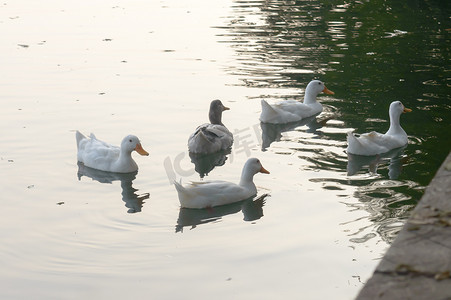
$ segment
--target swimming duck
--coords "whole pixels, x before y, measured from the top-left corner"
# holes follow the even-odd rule
[[[131,156],[132,151],[136,151],[140,154],[146,156],[150,154],[142,148],[140,141],[135,135],[128,135],[122,140],[121,147],[114,146],[97,139],[94,134],[91,133],[89,139],[78,131],[76,133],[77,151],[78,149],[77,155],[78,161],[84,164],[85,166],[99,170],[110,172],[125,173],[134,172],[138,170],[138,166]]]
[[[317,80],[313,80],[307,85],[303,103],[295,100],[285,100],[273,105],[268,104],[265,100],[261,100],[262,111],[260,117],[260,121],[264,123],[273,123],[277,124],[295,122],[322,112],[322,105],[316,101],[316,96],[322,92],[332,95],[335,93],[326,88],[323,82]]]
[[[224,106],[220,100],[215,100],[210,103],[209,116],[210,124],[206,123],[197,127],[194,133],[189,137],[188,144],[188,148],[191,153],[202,154],[206,154],[213,153],[230,148],[233,142],[233,134],[226,128],[222,122],[222,112],[230,109]]]
[[[175,181],[174,182],[178,195],[181,207],[188,208],[194,208],[198,209],[223,205],[232,203],[244,200],[256,195],[257,191],[255,184],[253,182],[254,175],[259,172],[269,174],[269,172],[265,169],[257,158],[248,159],[243,168],[239,184],[223,181],[195,182],[185,187]]]
[[[408,143],[408,138],[406,133],[400,125],[400,116],[402,113],[411,112],[411,109],[406,108],[400,101],[395,101],[390,104],[389,110],[390,124],[389,130],[384,134],[373,131],[373,132],[363,134],[358,137],[355,136],[352,131],[347,133],[347,141],[348,143],[347,152],[353,154],[369,156],[384,153],[396,148],[402,147]]]

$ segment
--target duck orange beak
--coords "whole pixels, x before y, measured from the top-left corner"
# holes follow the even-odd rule
[[[324,88],[322,92],[326,93],[324,94],[334,95],[334,92],[330,91],[325,85]]]
[[[139,143],[138,143],[135,148],[134,150],[136,150],[140,155],[147,156],[149,155],[149,153],[143,149],[141,144]]]
[[[267,174],[270,174],[270,172],[268,171],[262,166],[259,172]]]
[[[404,107],[403,113],[411,112],[413,110],[405,107]]]

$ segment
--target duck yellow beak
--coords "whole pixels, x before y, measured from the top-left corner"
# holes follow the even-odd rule
[[[411,112],[413,110],[405,107],[404,107],[403,113]]]
[[[259,172],[267,174],[270,174],[270,172],[268,171],[262,166]]]
[[[334,95],[334,92],[333,92],[326,88],[328,87],[325,86],[322,92],[326,93],[324,94]]]
[[[141,144],[139,143],[138,143],[135,148],[134,150],[136,150],[140,155],[147,156],[149,155],[149,153],[143,149]]]

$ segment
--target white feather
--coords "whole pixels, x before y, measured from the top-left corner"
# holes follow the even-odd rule
[[[97,139],[94,134],[91,134],[89,138],[77,131],[76,133],[77,151],[77,157],[78,161],[82,162],[85,166],[96,169],[109,172],[126,173],[133,172],[138,170],[138,166],[131,156],[131,152],[135,150],[142,155],[148,155],[148,153],[143,149],[139,140],[136,136],[130,135],[126,136],[123,140],[120,148]]]
[[[253,177],[257,172],[270,173],[265,169],[263,168],[259,160],[255,158],[250,158],[244,166],[239,184],[223,181],[193,182],[186,186],[182,185],[174,180],[174,184],[176,188],[181,206],[185,208],[194,208],[198,209],[202,208],[218,206],[232,203],[244,200],[256,195],[257,190],[253,181]]]
[[[260,117],[260,121],[264,123],[271,123],[278,124],[296,122],[308,117],[312,116],[321,112],[323,108],[321,104],[316,101],[316,98],[319,93],[324,92],[328,94],[335,94],[325,87],[324,83],[318,80],[313,80],[307,85],[305,93],[304,102],[301,102],[293,100],[282,101],[276,104],[271,105],[264,100],[261,100],[262,111]]]
[[[395,101],[391,103],[389,110],[390,122],[390,129],[384,134],[373,132],[362,134],[357,138],[352,132],[347,132],[347,144],[348,142],[347,152],[353,154],[369,156],[384,153],[396,148],[402,147],[408,143],[408,138],[406,133],[400,125],[400,115],[404,112],[408,112],[412,110],[405,108],[403,104],[399,101]]]

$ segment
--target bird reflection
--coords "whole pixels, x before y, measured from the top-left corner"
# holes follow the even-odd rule
[[[203,209],[198,209],[180,208],[180,209],[175,232],[183,232],[183,228],[190,225],[192,230],[199,225],[219,221],[224,216],[237,213],[243,211],[244,221],[254,221],[260,219],[263,215],[263,207],[268,194],[264,194],[255,200],[251,198],[239,202],[226,205]]]
[[[122,199],[125,203],[125,205],[128,209],[127,213],[132,213],[141,212],[144,201],[150,197],[150,193],[145,193],[141,195],[136,194],[137,189],[133,188],[132,183],[136,176],[138,172],[126,173],[120,173],[106,172],[90,168],[79,162],[78,163],[78,170],[77,174],[79,181],[83,175],[101,183],[110,183],[110,184],[114,181],[120,181],[122,190]]]
[[[333,118],[331,117],[326,118],[319,121],[317,119],[318,114],[315,115],[296,122],[282,124],[260,123],[262,131],[262,151],[266,151],[267,148],[275,141],[280,141],[283,132],[291,131],[300,126],[307,126],[308,128],[306,132],[311,133],[317,133],[317,129],[318,129],[324,126],[328,120]]]
[[[376,175],[378,166],[385,161],[389,160],[389,170],[388,175],[390,179],[397,179],[401,173],[403,161],[403,157],[405,146],[403,147],[397,148],[385,153],[377,155],[371,156],[366,156],[356,155],[348,153],[347,173],[349,177],[355,174],[365,166],[368,166],[369,172]]]
[[[189,154],[191,161],[195,166],[195,170],[200,176],[200,178],[203,178],[209,174],[209,172],[213,170],[216,166],[220,166],[224,165],[227,159],[227,155],[231,153],[231,149],[226,149],[226,150],[215,153],[205,155],[205,154],[201,155],[190,152]]]

